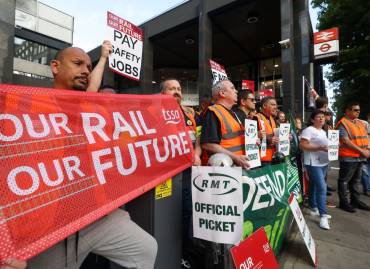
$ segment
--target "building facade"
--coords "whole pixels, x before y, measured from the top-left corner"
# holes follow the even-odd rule
[[[140,82],[132,81],[106,70],[103,84],[109,84],[114,86],[122,93],[139,93],[148,94],[158,92],[160,81],[166,78],[176,78],[181,81],[184,95],[187,100],[205,97],[210,95],[212,77],[209,64],[209,58],[224,66],[229,77],[239,90],[243,80],[254,80],[256,91],[264,89],[272,89],[274,95],[282,106],[298,113],[303,110],[304,99],[303,82],[305,77],[314,86],[315,67],[312,62],[312,39],[313,33],[309,13],[308,0],[282,0],[278,1],[266,0],[192,0],[186,1],[174,8],[140,25],[144,32],[144,41],[143,58]],[[100,48],[89,53],[95,63],[99,58]]]
[[[44,4],[36,0],[0,0],[1,7],[0,14],[0,31],[2,43],[0,53],[0,82],[33,86],[39,86],[46,87],[51,86],[52,75],[49,66],[50,61],[60,49],[71,46],[73,42],[73,34],[74,18],[71,16]]]

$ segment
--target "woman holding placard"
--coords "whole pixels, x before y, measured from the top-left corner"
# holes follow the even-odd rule
[[[320,227],[323,229],[330,230],[328,219],[332,218],[327,214],[326,199],[327,186],[325,181],[325,177],[329,161],[328,158],[328,140],[326,133],[323,129],[325,122],[325,115],[323,111],[317,110],[310,115],[310,126],[303,130],[300,140],[300,147],[304,154],[304,164],[309,176],[310,185],[309,190],[309,204],[312,210],[311,215],[320,216]]]

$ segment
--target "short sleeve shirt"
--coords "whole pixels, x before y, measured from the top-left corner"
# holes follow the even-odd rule
[[[302,139],[308,140],[311,145],[318,146],[327,146],[328,144],[328,139],[326,135],[326,132],[322,129],[319,130],[312,126],[305,128],[302,133],[301,138]],[[328,153],[324,151],[317,151],[313,152],[304,150],[304,164],[306,165],[317,166],[326,166],[328,163]]]
[[[207,110],[207,111],[203,119],[201,135],[200,142],[201,144],[208,143],[213,143],[220,144],[222,139],[221,124],[218,118],[213,111]],[[233,112],[228,109],[227,109],[234,118],[238,121],[240,121],[240,120]]]

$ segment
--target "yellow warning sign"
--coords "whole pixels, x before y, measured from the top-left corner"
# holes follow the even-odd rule
[[[172,178],[171,178],[166,181],[157,186],[156,185],[155,192],[155,200],[160,199],[168,197],[172,195]]]

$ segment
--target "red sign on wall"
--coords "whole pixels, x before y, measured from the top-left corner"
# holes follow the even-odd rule
[[[314,44],[317,44],[339,39],[339,31],[337,27],[329,29],[314,33]]]
[[[262,227],[255,232],[237,246],[230,249],[235,265],[237,269],[278,269],[279,267],[265,232],[264,227]]]
[[[192,162],[192,143],[185,128],[183,114],[179,105],[173,97],[162,95],[119,95],[91,93],[27,87],[11,85],[0,85],[0,253],[0,263],[11,256],[20,259],[28,259],[147,191],[190,166]]]
[[[253,80],[242,80],[242,89],[247,89],[251,90],[254,94],[255,87],[254,82]]]
[[[260,99],[264,99],[262,98],[269,96],[273,97],[273,89],[262,89],[258,91],[260,92],[259,93]]]

